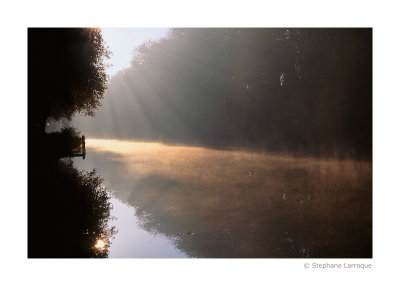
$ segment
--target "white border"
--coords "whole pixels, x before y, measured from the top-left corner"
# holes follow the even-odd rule
[[[148,1],[139,3],[131,1],[15,1],[1,4],[1,45],[0,57],[2,86],[1,90],[2,164],[2,205],[0,212],[2,230],[1,241],[1,285],[92,285],[133,284],[224,285],[228,284],[247,285],[287,284],[292,283],[311,285],[335,285],[355,283],[359,285],[375,285],[387,281],[398,281],[397,266],[399,229],[397,221],[400,189],[398,181],[399,163],[399,99],[398,76],[399,60],[398,11],[394,2],[353,1],[228,1],[198,1],[190,3],[186,1]],[[239,26],[254,27],[373,27],[374,41],[374,248],[374,258],[363,262],[373,263],[373,269],[348,271],[303,269],[303,259],[181,260],[128,259],[130,260],[26,260],[26,149],[27,91],[26,76],[26,28],[40,26],[161,27],[226,27]],[[331,262],[334,260],[318,260],[318,262]]]

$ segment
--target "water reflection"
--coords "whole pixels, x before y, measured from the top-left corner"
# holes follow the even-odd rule
[[[98,240],[97,241],[95,247],[99,249],[104,249],[105,245],[104,241],[100,239]]]
[[[161,234],[149,233],[138,226],[138,220],[135,214],[134,208],[123,203],[117,199],[112,199],[112,203],[114,207],[112,214],[119,219],[114,221],[115,225],[118,231],[110,247],[110,251],[109,258],[127,258],[131,257],[140,258],[181,258],[188,257],[174,246],[174,241]]]
[[[34,160],[32,164],[35,168],[30,168],[29,187],[28,257],[33,258],[108,258],[109,242],[117,230],[108,223],[113,219],[110,213],[112,207],[108,190],[104,187],[102,178],[93,171],[87,172],[80,172],[74,167],[71,160],[55,160],[49,157],[45,157],[40,160]]]
[[[166,145],[158,143],[87,139],[88,156],[84,163],[89,168],[94,167],[110,186],[115,190],[118,199],[134,207],[139,225],[148,232],[166,237],[179,249],[191,257],[372,257],[372,183],[371,162],[344,161],[286,157],[268,154],[234,151],[221,151],[195,147]]]

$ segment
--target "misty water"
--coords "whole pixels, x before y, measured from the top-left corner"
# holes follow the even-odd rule
[[[96,169],[106,185],[113,193],[112,203],[114,207],[112,214],[117,219],[112,223],[119,229],[111,244],[109,257],[152,257],[156,258],[169,257],[243,258],[248,257],[274,258],[283,257],[372,257],[372,163],[350,160],[318,159],[307,157],[297,157],[237,150],[217,150],[191,146],[176,146],[159,143],[96,139],[86,139],[86,159],[76,158],[74,162],[78,169],[89,170]]]

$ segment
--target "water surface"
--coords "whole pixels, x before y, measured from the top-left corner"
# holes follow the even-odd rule
[[[262,258],[295,257],[372,257],[372,163],[349,160],[324,160],[312,158],[299,158],[263,153],[229,150],[216,150],[197,147],[169,145],[158,143],[112,140],[86,139],[87,156],[85,160],[74,160],[78,168],[90,170],[94,167],[105,180],[105,184],[114,191],[114,214],[119,231],[110,248],[110,257],[216,257],[239,258],[258,257]]]

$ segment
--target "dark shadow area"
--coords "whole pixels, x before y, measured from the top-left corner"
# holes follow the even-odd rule
[[[107,257],[109,242],[115,230],[107,224],[111,218],[110,213],[111,208],[109,192],[102,186],[102,179],[93,172],[83,173],[74,168],[71,161],[62,158],[81,156],[86,157],[85,138],[74,128],[64,128],[59,132],[45,133],[45,127],[48,120],[69,119],[76,113],[91,115],[100,104],[105,89],[107,77],[103,60],[109,53],[103,42],[100,29],[84,28],[28,28],[28,37],[28,258],[66,258]]]
[[[41,156],[37,161],[32,160],[29,166],[30,168],[28,180],[28,258],[74,258],[107,257],[109,242],[116,230],[109,227],[110,213],[112,207],[109,201],[110,195],[102,184],[102,180],[94,171],[85,173],[77,171],[69,160],[56,160]],[[104,247],[98,248],[94,247],[99,239],[105,243]]]
[[[52,132],[45,135],[42,143],[43,147],[42,153],[47,153],[46,155],[54,158],[69,157],[75,157],[80,156],[84,157],[86,153],[85,142],[85,137],[78,132],[75,128],[71,127],[67,128],[63,128],[60,132]]]

